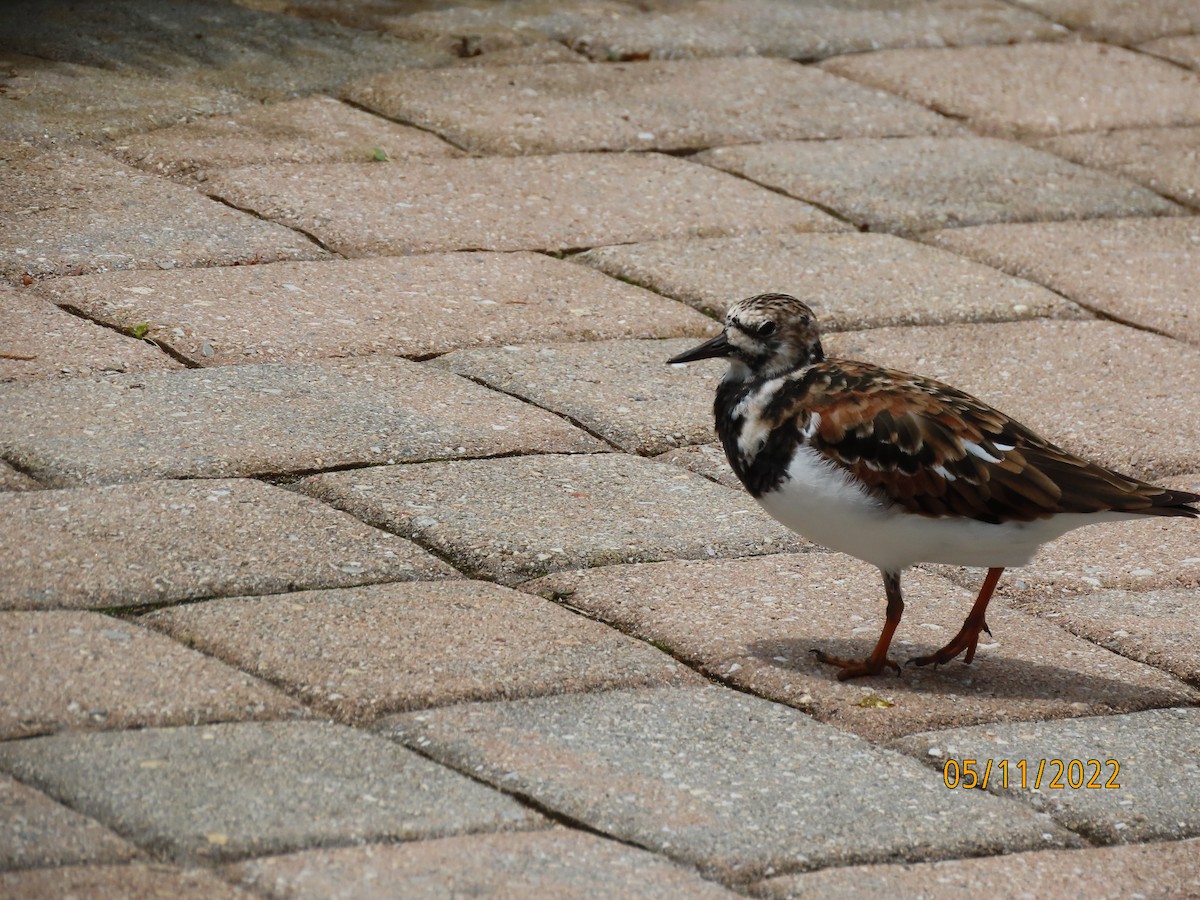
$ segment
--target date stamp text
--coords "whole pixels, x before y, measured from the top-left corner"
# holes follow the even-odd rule
[[[1121,789],[1118,780],[1120,765],[1116,759],[1099,760],[1095,759],[1036,759],[1032,760],[956,759],[950,758],[943,765],[943,781],[947,789],[987,789],[989,785],[998,785],[1001,789],[1014,788],[1039,790],[1080,789]]]

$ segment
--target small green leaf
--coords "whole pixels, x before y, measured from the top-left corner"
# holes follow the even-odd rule
[[[381,147],[374,147],[372,154],[372,160],[376,162],[383,162],[390,161],[390,158],[387,152]]]
[[[149,323],[143,322],[132,325],[130,329],[130,334],[137,339],[141,339],[146,336],[150,329]]]
[[[894,703],[883,698],[877,695],[866,695],[854,705],[864,708],[889,708],[894,706]]]

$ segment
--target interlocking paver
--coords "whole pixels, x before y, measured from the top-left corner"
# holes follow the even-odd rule
[[[273,687],[154,632],[133,624],[88,611],[0,612],[0,741],[59,730],[109,729],[247,719],[277,718],[302,712],[302,707]]]
[[[229,884],[207,870],[198,868],[183,869],[156,863],[134,863],[125,865],[87,866],[70,866],[5,873],[0,873],[0,891],[12,897],[43,898],[84,898],[88,900],[158,900],[162,898],[176,898],[180,900],[250,900],[254,896]]]
[[[20,491],[37,489],[40,485],[35,480],[13,468],[0,460],[0,491]]]
[[[830,335],[824,344],[828,354],[856,358],[933,377],[971,393],[1021,421],[1055,443],[1095,461],[1122,470],[1153,477],[1200,471],[1200,425],[1178,414],[1200,397],[1200,351],[1178,341],[1108,322],[1041,321],[901,329],[887,329]]]
[[[520,452],[590,452],[603,448],[599,442],[555,416],[432,367],[384,356],[283,365],[264,364],[0,386],[0,452],[50,485],[117,482],[150,477],[208,477],[306,471],[328,467]]]
[[[473,835],[391,845],[306,851],[288,856],[262,858],[231,866],[228,874],[253,891],[283,891],[296,900],[317,900],[351,890],[356,898],[385,900],[392,897],[508,896],[661,898],[667,900],[684,896],[712,900],[738,896],[684,868],[643,850],[573,830],[556,828],[543,831]]]
[[[145,621],[181,641],[282,686],[344,722],[357,725],[386,713],[457,703],[619,687],[649,686],[700,679],[662,652],[541,599],[492,584],[454,580],[446,583],[394,584],[256,598],[218,600],[167,609],[150,614]]]
[[[167,175],[193,175],[203,181],[204,170],[277,162],[369,162],[379,153],[386,159],[457,156],[459,151],[433,135],[419,129],[394,123],[349,106],[331,97],[315,96],[275,104],[249,107],[232,114],[214,116],[125,138],[116,149],[122,159],[143,169]]]
[[[124,861],[137,857],[137,849],[103,826],[57,803],[42,793],[0,773],[0,870]],[[4,887],[4,876],[0,873],[0,888]]]
[[[10,281],[125,268],[171,268],[295,259],[317,259],[329,255],[304,236],[217,203],[195,191],[129,168],[94,150],[76,148],[35,155],[0,167],[0,276]]]
[[[883,589],[878,569],[836,553],[812,552],[741,560],[668,562],[559,573],[522,586],[526,590],[557,597],[620,629],[663,646],[708,674],[750,692],[786,703],[871,740],[955,724],[1052,718],[1124,711],[1200,700],[1200,694],[1161,672],[1123,658],[999,602],[987,610],[991,632],[970,667],[956,661],[939,668],[904,667],[902,673],[842,683],[833,668],[814,659],[813,647],[844,658],[868,657],[883,627]],[[892,658],[899,663],[940,648],[954,636],[971,606],[974,593],[922,572],[909,572],[903,582],[909,605],[893,643]]]
[[[686,306],[580,266],[531,252],[430,254],[421,256],[219,268],[173,272],[110,273],[44,282],[34,290],[123,330],[144,323],[147,336],[201,366],[383,353],[418,357],[466,346],[518,344],[541,340],[591,340],[622,337],[698,337],[709,333],[713,323]]]
[[[421,541],[451,559],[466,571],[509,584],[564,569],[657,559],[747,555],[785,551],[798,546],[791,533],[764,516],[749,498],[693,474],[622,453],[585,456],[543,456],[407,465],[314,476],[299,484],[298,488],[374,524]]]
[[[159,481],[107,487],[0,494],[0,544],[9,549],[0,556],[0,608],[136,606],[210,597],[356,585],[374,582],[441,578],[455,574],[452,569],[407,541],[366,526],[352,518],[294,493],[249,480],[200,480],[187,482]]]
[[[509,798],[382,739],[344,726],[325,723],[273,722],[232,724],[54,736],[0,744],[0,766],[103,822],[119,822],[123,833],[137,844],[175,860],[226,859],[283,852],[319,844],[435,837],[469,831],[522,829],[546,824],[543,818]]]
[[[1070,850],[1050,850],[982,858],[899,865],[884,865],[838,868],[815,873],[769,879],[751,886],[755,896],[793,900],[855,900],[864,896],[892,896],[931,897],[972,896],[1055,897],[1077,900],[1118,900],[1125,897],[1178,896],[1200,893],[1200,879],[1194,866],[1200,840]]]
[[[1200,70],[1200,35],[1187,35],[1183,36],[1165,38],[1150,42],[1137,48],[1143,52],[1150,53],[1192,69]]]
[[[466,249],[513,250],[527,249],[562,250],[675,236],[845,230],[845,225],[815,208],[684,160],[656,154],[565,154],[552,156],[392,162],[388,164],[321,164],[239,168],[214,173],[205,187],[238,206],[315,234],[325,244],[348,256],[392,255]]]
[[[688,150],[727,144],[793,139],[951,133],[959,126],[921,107],[790,61],[757,58],[660,61],[625,64],[555,65],[445,69],[388,74],[351,86],[347,98],[393,118],[420,125],[473,152],[510,155],[607,150]],[[456,104],[446,104],[447,95],[458,98]]]
[[[1200,202],[1200,156],[1196,153],[1200,142],[1200,127],[1144,128],[1073,134],[1050,138],[1037,142],[1038,147],[1084,165],[1100,168],[1126,177],[1184,204],[1195,206]]]
[[[1117,47],[1091,43],[1026,43],[1003,47],[895,50],[841,57],[821,64],[826,70],[896,93],[950,115],[966,119],[973,128],[994,135],[1056,134],[1117,128],[1200,124],[1200,77],[1157,59]]]
[[[1044,316],[1075,317],[1083,312],[1052,293],[1025,281],[1008,277],[952,254],[927,252],[921,245],[884,234],[842,234],[770,235],[712,239],[672,240],[598,248],[575,257],[606,272],[684,301],[720,319],[735,300],[756,293],[781,290],[802,297],[812,306],[827,331],[894,325],[939,324],[966,321],[994,321]]]
[[[888,859],[898,853],[915,856],[986,852],[1002,846],[1012,850],[1074,843],[1073,836],[1014,804],[993,802],[979,791],[947,791],[939,777],[906,760],[816,722],[792,709],[712,686],[611,692],[459,706],[389,718],[385,733],[492,783],[502,784],[597,829],[700,867],[707,874],[737,881],[759,877],[769,870]]]
[[[578,344],[531,345],[494,349],[457,351],[438,358],[434,364],[564,415],[627,451],[650,455],[681,446],[715,440],[711,411],[719,376],[713,367],[667,366],[665,360],[695,345],[694,339],[668,341],[596,341]]]
[[[1118,44],[1131,45],[1166,35],[1190,33],[1200,29],[1200,8],[1188,0],[1145,0],[1133,7],[1119,0],[1020,0],[1022,5],[1086,35]]]
[[[1045,285],[1080,304],[1118,320],[1136,323],[1200,346],[1200,223],[1196,217],[1161,219],[1131,219],[982,226],[978,228],[950,230],[929,235],[928,239],[940,246]]]
[[[64,375],[89,375],[105,373],[180,368],[180,364],[150,344],[117,334],[88,320],[64,312],[42,298],[22,289],[0,285],[0,382],[27,380]]]
[[[988,791],[1018,797],[1096,843],[1129,843],[1153,840],[1175,840],[1200,835],[1200,709],[1177,708],[1057,721],[991,725],[927,733],[899,739],[893,745],[941,768],[946,759],[1009,760],[1008,789],[996,777],[989,781]],[[1120,788],[1094,789],[1085,784],[1099,768],[1098,782],[1120,784]],[[1080,780],[1080,766],[1064,771],[1071,759],[1083,762],[1084,787],[1070,787]],[[1017,762],[1025,760],[1026,783],[1022,788]],[[1060,768],[1050,760],[1061,761],[1061,788],[1051,785]],[[1088,766],[1086,761],[1095,759],[1100,766]]]
[[[911,137],[813,142],[781,142],[720,148],[699,154],[696,159],[833,210],[864,228],[907,234],[938,228],[1030,220],[1183,214],[1184,209],[1142,187],[1014,143],[979,137]]]

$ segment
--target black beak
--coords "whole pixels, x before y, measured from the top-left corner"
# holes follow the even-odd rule
[[[668,360],[667,364],[674,364],[683,363],[718,357],[726,357],[730,355],[731,347],[724,330],[720,335],[700,345],[682,353]]]

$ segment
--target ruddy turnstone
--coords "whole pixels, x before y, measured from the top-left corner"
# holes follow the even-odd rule
[[[714,407],[717,431],[732,468],[748,491],[771,516],[815,543],[855,556],[881,569],[887,600],[885,627],[872,653],[864,660],[841,659],[814,650],[820,661],[837,666],[842,680],[900,668],[887,654],[904,609],[900,580],[903,569],[920,562],[985,567],[989,573],[959,633],[938,652],[910,660],[915,665],[944,664],[965,652],[964,663],[972,662],[981,631],[988,631],[985,610],[1004,568],[1028,564],[1041,545],[1083,525],[1153,516],[1197,517],[1200,495],[1158,487],[1088,462],[1048,442],[1020,423],[964,392],[935,380],[858,361],[825,358],[814,313],[806,304],[787,294],[768,293],[742,300],[729,309],[722,334],[668,361],[674,364],[725,356],[731,365],[718,388]]]

